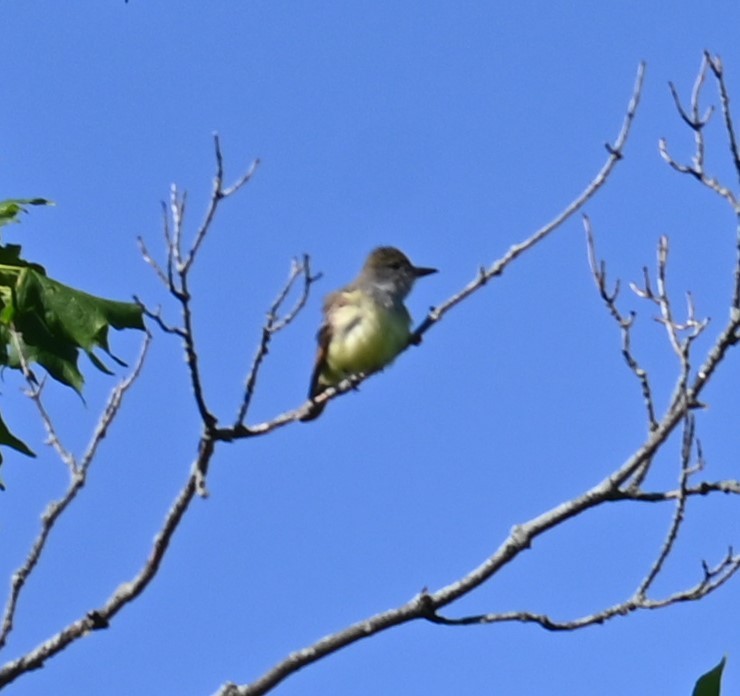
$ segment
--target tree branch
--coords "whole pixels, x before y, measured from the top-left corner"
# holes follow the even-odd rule
[[[422,336],[448,312],[465,299],[483,287],[490,280],[503,274],[507,266],[555,231],[587,203],[606,183],[617,164],[621,160],[640,100],[644,81],[645,63],[639,63],[634,86],[621,129],[613,145],[607,144],[608,157],[601,169],[581,193],[556,217],[523,241],[512,246],[502,257],[487,268],[481,268],[475,279],[454,295],[431,311],[414,331],[406,348],[419,343]],[[230,428],[219,428],[214,432],[217,438],[226,441],[264,435],[300,419],[315,408],[315,404],[321,404],[353,390],[373,373],[349,377],[336,386],[325,390],[313,400],[309,400],[297,409],[283,413],[269,421],[247,427],[240,424]]]
[[[0,647],[4,646],[13,627],[18,601],[27,581],[34,570],[44,550],[49,536],[57,521],[68,508],[86,482],[87,473],[102,440],[118,414],[124,396],[138,378],[141,373],[152,336],[147,332],[138,358],[131,373],[114,388],[99,419],[88,447],[78,463],[70,452],[64,448],[56,435],[51,419],[42,402],[40,388],[33,388],[30,395],[37,407],[48,432],[53,435],[53,447],[69,465],[71,477],[69,486],[61,498],[48,504],[41,518],[41,530],[32,545],[25,561],[12,577],[10,594],[5,607],[0,630]],[[0,670],[0,685],[4,684],[1,677],[4,671]]]
[[[269,345],[274,334],[289,326],[306,304],[312,284],[321,278],[321,274],[311,275],[310,268],[310,257],[305,253],[301,261],[293,261],[288,279],[268,311],[266,321],[262,328],[262,337],[246,379],[242,402],[236,417],[234,427],[238,428],[242,427],[253,397],[259,371],[264,360],[268,353]],[[284,316],[280,318],[279,313],[291,290],[299,278],[303,278],[302,290],[294,305]]]
[[[623,355],[641,385],[648,415],[648,433],[645,441],[625,462],[600,482],[572,500],[567,501],[516,527],[493,554],[462,578],[434,592],[423,590],[418,596],[401,606],[372,616],[290,655],[253,682],[245,685],[227,684],[220,689],[219,696],[253,696],[266,693],[296,671],[350,644],[398,625],[419,618],[450,625],[512,621],[535,622],[550,630],[574,630],[641,609],[661,608],[677,602],[697,600],[718,588],[740,569],[740,557],[730,550],[724,559],[712,569],[704,563],[704,578],[694,585],[659,599],[651,599],[646,596],[673,549],[684,518],[687,500],[692,495],[723,491],[738,492],[732,482],[688,486],[688,477],[698,469],[690,466],[692,446],[695,441],[694,417],[690,411],[698,404],[698,397],[737,338],[740,312],[735,312],[710,349],[701,367],[693,375],[689,358],[695,337],[706,327],[706,323],[695,320],[693,303],[689,300],[688,319],[682,324],[675,321],[666,283],[668,239],[661,239],[658,252],[658,291],[653,292],[647,272],[642,296],[658,305],[670,343],[679,358],[680,370],[676,393],[664,415],[658,419],[649,379],[632,355],[629,333],[634,317],[623,315],[616,306],[619,285],[612,292],[607,289],[605,263],[597,261],[589,223],[586,219],[589,260],[599,292],[622,332]],[[645,473],[655,455],[683,421],[684,434],[678,491],[661,492],[653,500],[675,500],[676,507],[667,533],[654,561],[631,597],[624,602],[596,613],[567,622],[558,622],[543,614],[512,612],[451,619],[440,616],[439,610],[476,589],[512,561],[539,536],[597,506],[622,500],[649,500],[651,494],[642,493],[636,488],[623,488],[624,484],[641,472]],[[581,196],[552,222],[521,243],[510,248],[506,255],[487,269],[482,269],[476,279],[429,315],[415,332],[418,338],[450,309],[481,287],[521,254],[542,239],[582,206],[601,185],[619,159],[639,100],[643,71],[641,66],[623,128],[605,166]],[[225,439],[268,432],[302,415],[300,409],[242,433],[232,430],[217,433]],[[350,389],[365,377],[361,376],[324,393],[322,400],[327,400]],[[701,77],[694,88],[697,95],[703,82]],[[703,149],[698,162],[703,165]]]

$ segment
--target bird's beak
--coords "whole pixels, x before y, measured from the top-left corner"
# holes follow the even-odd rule
[[[413,273],[415,278],[417,278],[433,274],[438,272],[438,269],[433,268],[417,267],[413,267]]]

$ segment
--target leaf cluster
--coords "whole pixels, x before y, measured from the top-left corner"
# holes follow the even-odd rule
[[[81,394],[85,380],[78,366],[78,354],[83,351],[96,368],[106,373],[111,371],[94,351],[98,348],[119,364],[125,364],[110,352],[108,340],[108,329],[144,329],[142,310],[136,303],[115,301],[95,296],[63,284],[49,277],[44,267],[21,258],[21,245],[0,243],[0,366],[23,371],[32,382],[38,383],[31,365],[38,364],[54,379]],[[0,200],[0,227],[17,222],[30,205],[53,205],[44,198]],[[35,456],[30,448],[11,432],[0,415],[0,446],[8,446],[26,455]]]

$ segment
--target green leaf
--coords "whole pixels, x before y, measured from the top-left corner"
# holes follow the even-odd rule
[[[24,267],[28,266],[40,273],[44,275],[46,274],[44,267],[38,264],[32,263],[20,258],[21,246],[13,244],[8,244],[0,247],[0,265],[4,265],[16,268]]]
[[[35,453],[22,441],[13,435],[0,415],[0,445],[8,446],[30,457],[36,457]],[[0,454],[0,462],[2,461],[2,457]]]
[[[81,392],[84,382],[84,378],[77,365],[78,353],[76,347],[67,340],[54,335],[40,318],[32,314],[15,317],[16,335],[8,342],[6,355],[0,355],[0,361],[12,368],[21,369],[21,354],[26,364],[36,362],[46,369],[54,379]],[[12,331],[0,326],[0,339],[4,333],[10,336]]]
[[[711,670],[700,677],[695,686],[693,691],[692,696],[720,696],[721,680],[722,674],[726,661],[726,657],[723,657],[721,661]]]
[[[108,327],[119,329],[144,329],[142,309],[134,303],[119,302],[94,296],[67,286],[52,279],[27,265],[18,273],[13,292],[13,324],[21,339],[20,347],[25,360],[38,362],[56,379],[80,392],[84,381],[77,365],[78,348],[84,350],[96,367],[104,372],[111,372],[93,352],[98,347],[118,363],[123,363],[111,353],[108,343]],[[6,363],[12,367],[20,367],[20,358],[11,341]],[[4,277],[0,268],[0,284]]]
[[[11,199],[0,201],[0,227],[10,223],[19,222],[18,218],[22,212],[27,212],[26,207],[32,205],[55,205],[52,201],[42,198],[33,198],[29,199]]]
[[[125,364],[111,353],[108,343],[108,329],[145,329],[142,309],[135,303],[119,302],[94,296],[67,286],[48,277],[43,266],[21,259],[21,245],[0,245],[0,365],[20,370],[25,364],[30,379],[36,381],[29,364],[39,363],[54,379],[81,392],[85,380],[78,366],[79,351],[84,351],[96,368],[104,372],[111,372],[94,351],[99,348],[119,364]],[[28,211],[28,206],[53,205],[52,201],[42,198],[0,200],[0,226],[19,222],[21,214]],[[0,447],[9,446],[28,456],[36,456],[25,443],[13,435],[0,417]],[[0,480],[0,490],[5,488]]]

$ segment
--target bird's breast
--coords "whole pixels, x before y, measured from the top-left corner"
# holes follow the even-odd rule
[[[387,308],[369,299],[359,298],[358,301],[345,304],[334,311],[331,322],[333,335],[328,347],[328,361],[333,371],[346,375],[377,370],[389,364],[407,344],[410,333],[410,317],[404,307]]]

